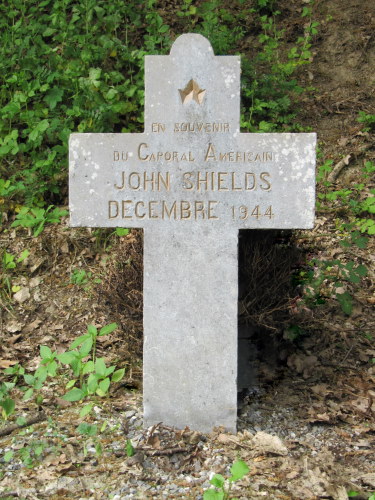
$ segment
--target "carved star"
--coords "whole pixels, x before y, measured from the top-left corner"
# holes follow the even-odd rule
[[[193,100],[199,104],[202,104],[206,91],[205,89],[201,89],[198,84],[195,80],[191,79],[183,90],[179,89],[180,94],[181,98],[183,104],[186,104]]]

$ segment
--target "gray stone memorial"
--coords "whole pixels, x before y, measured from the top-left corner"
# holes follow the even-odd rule
[[[73,133],[70,138],[70,210],[71,226],[144,228],[144,426],[161,422],[173,426],[208,431],[219,425],[235,432],[237,412],[237,325],[238,267],[237,254],[239,229],[308,228],[313,227],[315,194],[315,151],[316,135],[312,133],[273,133],[261,134],[239,133],[240,97],[240,58],[236,56],[215,56],[208,40],[198,34],[185,34],[176,39],[169,56],[145,56],[145,133]]]

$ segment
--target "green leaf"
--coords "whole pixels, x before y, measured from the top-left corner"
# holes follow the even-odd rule
[[[232,475],[229,479],[230,482],[236,481],[243,478],[245,475],[249,473],[249,468],[245,462],[240,460],[237,460],[232,466],[230,470]]]
[[[135,453],[134,447],[133,446],[130,440],[131,439],[127,439],[126,446],[126,452],[128,457],[132,457]]]
[[[86,339],[90,338],[90,335],[88,334],[84,334],[84,335],[77,337],[78,338],[74,340],[70,347],[72,349],[76,348],[77,347],[83,343]]]
[[[110,380],[111,379],[107,378],[99,382],[99,387],[100,391],[104,394],[106,394],[109,388],[110,384]]]
[[[0,405],[3,409],[6,416],[7,417],[8,417],[14,412],[15,406],[15,402],[14,400],[10,398],[3,399],[5,400],[0,401]]]
[[[94,425],[83,422],[82,423],[78,425],[77,429],[76,429],[80,434],[90,436],[96,436],[97,434],[97,425],[94,424]]]
[[[17,260],[18,263],[20,263],[24,261],[30,254],[30,251],[26,249],[22,251],[19,258]]]
[[[118,327],[117,323],[112,323],[110,324],[105,326],[100,329],[99,336],[102,336],[110,333],[114,331]]]
[[[24,377],[24,381],[25,379],[26,384],[31,385],[33,385],[35,381],[35,377],[33,375],[29,374],[25,374]]]
[[[103,358],[97,358],[95,364],[95,373],[97,373],[99,375],[105,376],[106,368],[106,366]]]
[[[81,409],[79,414],[81,418],[83,418],[90,413],[92,409],[94,404],[92,403],[90,403],[86,405]]]
[[[368,271],[367,267],[361,264],[357,266],[356,271],[358,275],[362,277],[366,276]]]
[[[118,382],[123,378],[125,373],[125,369],[123,368],[114,372],[111,379],[113,383],[114,382]]]
[[[94,371],[95,367],[94,364],[95,363],[91,360],[86,363],[85,363],[83,367],[82,374],[85,375]]]
[[[65,90],[55,87],[54,86],[47,94],[44,99],[44,100],[49,106],[51,110],[55,108],[58,102],[61,102],[63,97],[64,91]]]
[[[92,82],[93,81],[100,79],[101,73],[102,72],[101,68],[90,68],[89,73],[89,78]]]
[[[52,352],[50,348],[47,346],[42,346],[44,345],[40,346],[40,354],[43,360],[46,359],[50,359],[54,356],[52,356]]]
[[[10,462],[10,461],[12,458],[14,454],[15,453],[11,450],[10,450],[5,453],[3,458],[6,463]]]
[[[96,337],[98,332],[96,327],[93,325],[88,325],[88,332],[90,336]]]
[[[48,366],[47,369],[48,375],[52,376],[53,378],[56,374],[58,365],[57,365],[56,361],[52,361]]]
[[[74,379],[72,380],[71,380],[66,384],[65,388],[68,389],[73,388],[76,382],[76,380]]]
[[[106,368],[104,376],[107,377],[109,377],[115,370],[116,366],[114,365],[111,366],[107,368]]]
[[[215,474],[210,481],[211,482],[209,483],[218,488],[222,488],[224,486],[225,482],[225,478],[220,474]]]
[[[91,350],[93,345],[93,341],[92,338],[88,338],[88,339],[84,341],[79,351],[80,355],[80,356],[85,357],[89,354]]]
[[[86,394],[84,390],[77,388],[73,388],[73,389],[64,395],[62,399],[72,402],[79,401],[84,398]]]
[[[205,491],[203,496],[203,500],[224,500],[225,496],[224,492],[221,491],[217,491],[213,489],[209,489]]]
[[[130,230],[126,228],[118,227],[115,231],[117,236],[122,237],[128,234]]]
[[[76,360],[77,356],[71,352],[67,351],[69,352],[64,352],[58,355],[57,358],[61,363],[66,364],[70,364]]]
[[[42,365],[41,364],[37,370],[36,369],[35,376],[40,380],[45,381],[48,375],[48,369],[46,366]]]
[[[27,390],[24,395],[22,399],[23,401],[27,401],[27,400],[31,399],[32,395],[33,397],[34,390],[35,389],[31,388]]]

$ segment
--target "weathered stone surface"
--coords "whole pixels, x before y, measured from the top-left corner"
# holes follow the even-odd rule
[[[72,225],[98,227],[145,227],[144,262],[144,416],[146,426],[162,421],[166,424],[207,431],[220,424],[232,431],[236,429],[237,325],[237,235],[239,228],[312,228],[314,213],[315,134],[244,134],[239,132],[240,88],[240,60],[238,56],[215,56],[208,41],[200,35],[188,34],[176,39],[169,56],[145,56],[145,132],[140,134],[72,134],[70,141],[70,205]]]
[[[144,410],[144,421],[147,426],[162,421],[174,426],[210,431],[216,425],[222,425],[234,432],[236,426],[237,400],[237,244],[238,238],[237,231],[233,229],[218,234],[210,229],[198,228],[193,231],[177,228],[154,228],[145,231],[144,272]]]
[[[240,134],[239,129],[240,91],[240,61],[238,56],[214,56],[209,42],[200,35],[189,34],[180,36],[172,47],[170,56],[146,56],[146,81],[145,132],[141,134],[72,134],[70,140],[70,202],[71,222],[73,226],[128,227],[183,226],[190,229],[197,226],[249,228],[307,228],[313,225],[315,193],[315,134],[307,133],[291,134]]]

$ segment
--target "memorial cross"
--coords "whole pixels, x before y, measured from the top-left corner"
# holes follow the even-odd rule
[[[145,133],[79,133],[70,135],[70,210],[72,226],[144,228],[144,356],[143,360],[144,414],[145,427],[160,422],[181,428],[187,426],[204,432],[220,425],[235,432],[237,412],[237,359],[238,229],[309,228],[313,226],[315,195],[315,133],[239,133],[240,96],[240,56],[215,56],[209,41],[199,34],[184,34],[175,41],[168,56],[145,56]]]

